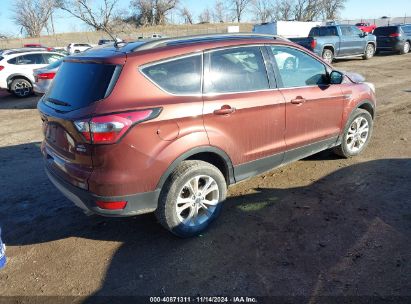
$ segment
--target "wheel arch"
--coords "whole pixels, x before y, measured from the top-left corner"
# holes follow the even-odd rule
[[[328,49],[332,51],[334,56],[335,56],[335,49],[334,45],[330,44],[327,44],[323,46],[322,52],[323,54],[324,50]]]
[[[369,112],[372,118],[374,119],[375,115],[375,108],[373,104],[369,100],[365,100],[361,102],[354,108],[350,114],[351,117],[352,112],[356,110],[357,109],[363,109]]]
[[[15,73],[8,76],[6,82],[7,80],[7,85],[9,90],[10,88],[10,86],[15,79],[22,78],[30,82],[30,83],[33,87],[33,81],[27,76],[23,74],[19,74]]]
[[[157,185],[156,189],[161,189],[168,178],[174,169],[182,162],[186,160],[201,160],[209,163],[217,167],[221,171],[225,178],[228,185],[235,183],[234,174],[234,170],[233,165],[229,156],[222,150],[218,148],[211,146],[203,146],[201,147],[197,147],[185,152],[173,161],[166,171],[161,177]]]

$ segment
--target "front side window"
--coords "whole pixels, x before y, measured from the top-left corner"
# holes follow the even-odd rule
[[[293,48],[280,46],[272,46],[271,49],[277,66],[282,83],[282,87],[287,88],[320,85],[328,84],[326,66],[322,63],[309,55],[299,50]]]
[[[179,95],[192,94],[197,94],[201,93],[202,55],[195,55],[187,57],[151,65],[143,68],[141,70],[147,77],[162,89],[170,93]]]
[[[269,89],[269,83],[264,61],[259,47],[243,47],[214,51],[207,53],[207,61],[209,64],[206,70],[207,77],[204,86],[205,93],[221,93],[240,92],[255,91]]]
[[[363,34],[363,32],[361,30],[354,26],[352,26],[351,29],[352,35],[355,36],[359,36]]]
[[[343,36],[352,36],[353,34],[351,30],[351,27],[347,26],[343,26],[341,27],[340,27],[342,35]]]

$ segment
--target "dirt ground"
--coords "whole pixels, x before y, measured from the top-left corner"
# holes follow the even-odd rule
[[[367,303],[411,301],[411,54],[403,56],[378,56],[369,61],[351,60],[336,62],[335,69],[359,72],[376,85],[379,104],[372,141],[363,155],[349,160],[339,158],[327,151],[232,186],[220,217],[205,234],[195,238],[183,240],[174,237],[158,225],[153,215],[121,219],[86,216],[54,188],[45,175],[39,149],[41,138],[41,122],[36,110],[37,98],[17,100],[4,93],[0,97],[0,205],[0,221],[7,248],[8,264],[0,274],[0,296],[82,296],[98,295],[121,296],[127,295],[174,296],[200,295],[285,296],[303,303],[330,303],[330,299],[348,299],[340,297],[363,297]],[[18,298],[5,298],[10,302]],[[272,303],[281,298],[271,298]]]

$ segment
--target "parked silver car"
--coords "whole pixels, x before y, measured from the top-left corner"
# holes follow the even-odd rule
[[[63,59],[60,59],[43,68],[37,69],[33,71],[34,76],[35,80],[33,87],[34,92],[38,94],[45,94],[52,82],[57,72],[63,61]]]

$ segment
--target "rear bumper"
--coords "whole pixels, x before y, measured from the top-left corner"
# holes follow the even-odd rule
[[[378,42],[377,45],[377,51],[401,51],[404,47],[405,42],[400,41],[395,43],[390,44],[378,45]]]
[[[48,168],[46,163],[46,173],[51,182],[60,190],[63,195],[87,213],[92,213],[104,216],[115,217],[121,217],[132,216],[140,214],[149,213],[155,211],[157,207],[160,190],[158,189],[152,192],[147,192],[130,195],[110,197],[96,195],[86,190],[74,186],[52,173],[52,171]],[[114,201],[127,201],[127,205],[124,209],[112,210],[101,209],[96,205],[96,201],[103,201],[107,202]]]
[[[34,83],[33,85],[33,89],[35,93],[40,94],[45,94],[50,84],[48,83],[41,83],[43,84],[38,83]]]

